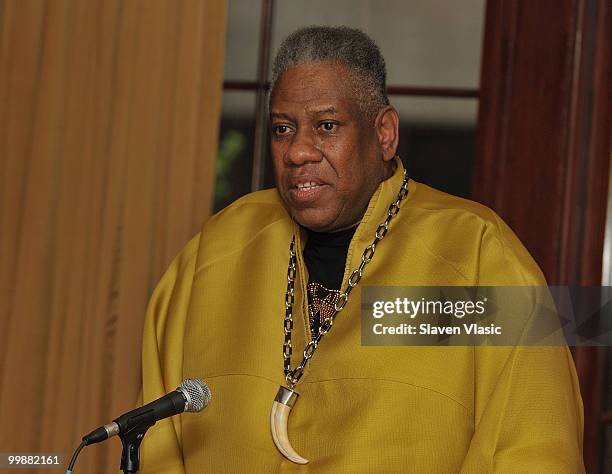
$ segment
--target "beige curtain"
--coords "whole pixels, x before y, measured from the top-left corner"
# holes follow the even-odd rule
[[[210,211],[221,96],[226,1],[222,0],[0,0],[0,452],[62,453],[68,458],[85,432],[134,407],[140,383],[140,338],[145,306],[154,285],[174,255],[195,232]],[[118,438],[86,449],[79,459],[76,472],[117,472],[120,452]]]

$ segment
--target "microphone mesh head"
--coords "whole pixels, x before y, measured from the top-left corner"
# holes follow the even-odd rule
[[[186,412],[199,412],[208,405],[212,397],[211,392],[207,384],[200,379],[194,378],[188,378],[183,381],[179,387],[187,396],[188,399]]]

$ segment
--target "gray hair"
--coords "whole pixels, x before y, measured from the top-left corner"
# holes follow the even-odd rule
[[[348,68],[351,75],[353,92],[365,117],[369,120],[373,120],[377,112],[389,102],[386,91],[386,68],[384,59],[378,47],[370,37],[360,30],[343,26],[336,27],[322,26],[308,26],[295,31],[284,40],[274,60],[269,98],[271,98],[275,85],[282,74],[290,68],[307,63],[331,61],[342,65]]]

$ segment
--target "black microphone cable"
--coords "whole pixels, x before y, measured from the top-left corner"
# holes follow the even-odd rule
[[[73,454],[70,463],[66,472],[66,474],[73,474],[73,469],[79,454],[80,454],[81,450],[86,446],[86,442],[82,441]]]

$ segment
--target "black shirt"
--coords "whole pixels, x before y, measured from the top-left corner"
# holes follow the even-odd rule
[[[304,252],[304,260],[309,273],[308,292],[308,297],[311,331],[313,337],[317,336],[321,320],[333,313],[333,307],[340,293],[345,267],[349,244],[356,230],[356,226],[349,229],[337,232],[329,233],[316,232],[306,229],[308,237]]]

